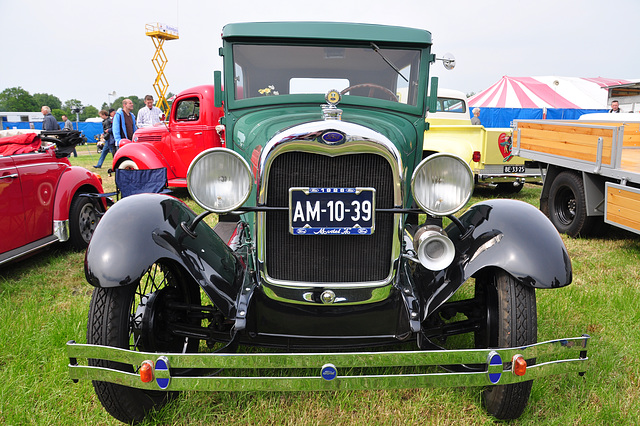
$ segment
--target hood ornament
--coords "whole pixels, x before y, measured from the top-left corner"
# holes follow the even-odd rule
[[[322,105],[323,114],[324,120],[341,120],[342,110],[337,108],[336,106],[341,100],[342,96],[338,90],[332,89],[325,96],[325,100],[327,101],[327,105]]]

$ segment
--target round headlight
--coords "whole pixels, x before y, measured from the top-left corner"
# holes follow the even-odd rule
[[[187,174],[188,188],[191,196],[202,208],[215,213],[226,213],[238,208],[245,202],[251,193],[253,178],[249,165],[239,154],[226,148],[212,148],[201,153],[192,161]]]
[[[437,216],[445,216],[461,209],[468,201],[472,195],[474,178],[471,169],[460,157],[445,153],[438,153],[430,156],[423,160],[417,167],[412,178],[412,190],[415,201],[421,209],[430,214]]]

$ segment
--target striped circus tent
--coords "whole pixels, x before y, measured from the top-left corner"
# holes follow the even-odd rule
[[[485,127],[508,127],[513,119],[575,119],[584,113],[599,112],[605,112],[609,108],[607,104],[608,96],[607,87],[623,84],[632,83],[627,80],[597,77],[590,78],[549,76],[535,77],[514,77],[504,76],[497,82],[485,90],[469,98],[468,103],[471,109],[479,107],[481,111],[480,120]]]

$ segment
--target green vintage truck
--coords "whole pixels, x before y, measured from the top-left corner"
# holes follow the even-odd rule
[[[186,175],[190,195],[206,211],[198,215],[178,199],[162,194],[140,194],[121,199],[104,214],[85,254],[85,276],[94,289],[89,312],[86,344],[68,342],[70,378],[92,380],[99,399],[109,414],[124,422],[138,422],[179,391],[341,390],[438,386],[480,386],[488,413],[500,419],[517,418],[526,407],[533,379],[553,374],[586,371],[588,335],[537,342],[536,289],[557,289],[572,283],[572,268],[565,246],[549,220],[532,205],[512,200],[490,200],[467,207],[475,183],[468,162],[445,152],[422,158],[426,111],[435,107],[437,80],[428,80],[430,66],[437,59],[431,51],[431,34],[425,30],[377,25],[309,22],[229,24],[223,28],[221,54],[224,59],[224,73],[214,72],[215,104],[224,106],[224,146],[205,150],[193,160]],[[219,223],[212,229],[202,218],[217,213]],[[426,97],[429,83],[435,96]]]

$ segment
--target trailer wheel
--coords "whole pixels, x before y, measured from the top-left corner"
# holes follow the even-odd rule
[[[475,348],[483,348],[514,347],[536,343],[537,339],[537,317],[535,289],[522,284],[513,277],[502,270],[492,270],[476,278],[475,291],[478,304],[486,307],[483,325],[479,331],[475,333]],[[518,418],[523,412],[528,402],[533,381],[528,381],[514,384],[490,386],[483,389],[483,404],[488,413],[497,418],[505,420]],[[526,360],[530,364],[535,360]]]
[[[549,217],[551,221],[560,233],[565,233],[572,237],[589,234],[595,222],[595,217],[588,216],[583,182],[580,176],[574,172],[564,171],[557,175],[551,185],[549,195]]]
[[[167,305],[184,303],[200,305],[200,295],[198,285],[188,280],[184,280],[178,268],[168,263],[158,263],[153,264],[136,285],[112,288],[96,288],[93,293],[90,305],[87,333],[87,343],[148,352],[197,352],[199,341],[193,338],[178,337],[170,333],[169,323],[186,323],[193,326],[199,326],[199,320],[190,320],[184,310],[170,310]],[[143,390],[107,382],[93,381],[93,385],[99,400],[107,412],[115,418],[125,423],[136,423],[142,421],[149,411],[160,408],[178,392],[172,392]],[[134,373],[138,366],[103,360],[89,359],[89,365],[109,368]]]

